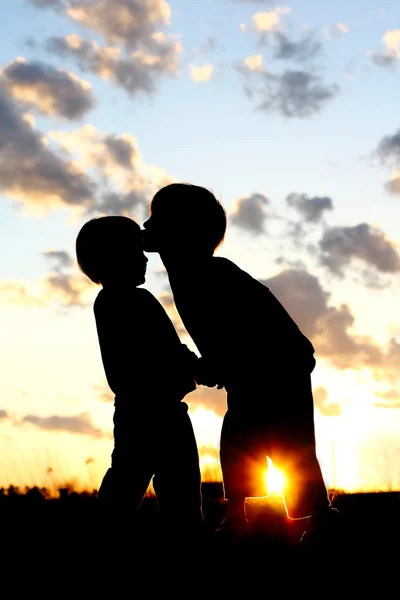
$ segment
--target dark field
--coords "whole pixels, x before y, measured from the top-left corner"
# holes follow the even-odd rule
[[[282,504],[278,498],[251,501],[247,507],[252,530],[248,538],[235,542],[223,538],[214,532],[225,513],[221,484],[203,484],[204,531],[200,539],[183,539],[175,532],[163,533],[158,520],[156,501],[151,497],[144,499],[132,526],[118,521],[118,515],[110,525],[97,512],[96,494],[78,494],[69,490],[61,490],[59,499],[46,499],[45,492],[34,488],[23,494],[13,489],[0,493],[0,511],[2,526],[1,561],[3,585],[30,585],[30,592],[39,591],[63,596],[75,593],[77,589],[100,596],[113,594],[117,597],[153,596],[177,594],[187,597],[224,597],[228,594],[236,597],[245,594],[295,596],[375,596],[382,598],[388,594],[400,597],[400,493],[332,494],[333,505],[341,511],[338,526],[325,545],[303,548],[299,541],[305,522],[288,520]]]

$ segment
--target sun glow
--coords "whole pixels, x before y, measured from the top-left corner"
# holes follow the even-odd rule
[[[267,459],[268,466],[266,474],[266,480],[268,492],[268,495],[273,494],[282,494],[286,483],[285,478],[282,472],[277,469],[273,464],[272,460],[268,456]]]

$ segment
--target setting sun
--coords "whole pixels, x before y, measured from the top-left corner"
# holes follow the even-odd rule
[[[268,467],[266,474],[266,480],[268,492],[268,495],[273,494],[282,494],[284,489],[285,483],[285,478],[282,472],[277,469],[273,464],[272,460],[268,456],[267,458]]]

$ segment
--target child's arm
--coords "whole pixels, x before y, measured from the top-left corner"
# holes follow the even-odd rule
[[[197,359],[196,371],[194,376],[197,384],[202,385],[209,387],[217,387],[217,389],[221,389],[224,387],[224,383],[221,382],[221,377],[218,376],[213,362],[211,362],[203,357]]]
[[[100,292],[94,306],[94,311],[99,342],[103,364],[109,386],[115,394],[131,393],[133,389],[139,389],[145,386],[145,382],[149,380],[147,362],[144,358],[144,349],[141,343],[141,324],[136,324],[133,317],[128,311],[128,306],[125,302]]]

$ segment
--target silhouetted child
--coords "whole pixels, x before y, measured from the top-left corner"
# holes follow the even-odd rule
[[[171,184],[158,191],[151,202],[151,215],[144,225],[144,251],[158,252],[167,270],[176,306],[184,325],[203,357],[227,390],[227,411],[224,417],[220,442],[220,456],[225,494],[229,507],[228,516],[222,526],[239,533],[247,529],[245,497],[266,496],[265,472],[267,455],[272,459],[276,467],[284,472],[289,483],[284,495],[289,517],[303,518],[313,515],[309,525],[314,528],[328,521],[332,513],[330,503],[315,450],[313,400],[310,375],[315,365],[313,346],[269,289],[226,258],[212,256],[223,240],[226,229],[226,212],[212,193],[204,188],[186,184]]]
[[[79,267],[94,282],[102,287],[93,305],[102,359],[108,383],[115,396],[114,429],[114,447],[110,469],[106,473],[98,493],[99,506],[114,517],[126,520],[133,515],[140,504],[152,479],[160,515],[164,523],[176,530],[197,528],[202,523],[201,496],[201,482],[198,451],[186,402],[182,402],[183,397],[196,388],[193,374],[198,360],[197,356],[181,343],[173,325],[160,303],[148,290],[137,287],[144,283],[147,259],[142,250],[142,236],[139,225],[130,218],[119,216],[107,216],[90,220],[81,228],[76,241],[76,252]]]

